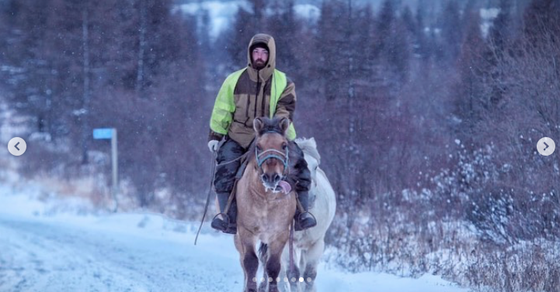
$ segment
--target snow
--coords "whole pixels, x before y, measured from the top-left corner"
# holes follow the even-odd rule
[[[213,40],[215,40],[221,31],[228,27],[229,23],[236,13],[239,7],[242,7],[247,10],[251,9],[246,1],[232,1],[228,2],[214,1],[206,1],[199,3],[190,3],[179,5],[178,9],[183,13],[189,15],[199,15],[200,10],[204,10],[208,12],[210,19],[210,24],[211,30],[210,35]]]
[[[295,4],[294,6],[294,10],[297,15],[312,22],[317,22],[320,16],[321,11],[319,10],[321,9],[316,6],[311,4]]]
[[[177,6],[174,11],[180,11],[184,14],[194,16],[201,15],[199,11],[205,11],[208,13],[210,20],[210,36],[213,41],[215,41],[223,30],[229,26],[239,8],[243,8],[247,11],[253,10],[247,1],[239,0],[233,0],[231,1],[208,1],[182,4]],[[300,17],[308,20],[312,22],[316,22],[320,15],[320,8],[312,4],[294,4],[294,12]]]
[[[241,291],[243,286],[243,275],[231,235],[220,234],[210,229],[209,224],[205,225],[195,247],[194,240],[198,223],[178,221],[150,212],[111,213],[93,209],[88,202],[75,199],[70,200],[52,195],[46,196],[36,183],[21,184],[21,177],[4,172],[0,176],[0,287],[0,291],[203,291]],[[369,272],[350,274],[322,262],[318,272],[317,285],[318,291],[341,292],[363,291],[438,292],[450,292],[469,291],[432,275],[425,275],[417,279],[400,277],[382,273]]]
[[[487,37],[494,20],[498,15],[499,13],[499,9],[497,8],[490,8],[486,9],[482,8],[484,9],[480,9],[481,25],[480,25],[483,37]]]

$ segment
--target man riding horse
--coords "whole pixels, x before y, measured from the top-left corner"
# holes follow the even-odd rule
[[[258,117],[284,117],[292,121],[296,103],[295,85],[284,73],[276,69],[276,51],[275,42],[272,36],[265,34],[257,34],[251,40],[248,47],[248,63],[246,67],[229,75],[224,82],[216,98],[210,122],[210,132],[208,146],[211,152],[217,151],[217,166],[214,178],[214,185],[218,198],[222,218],[215,216],[211,223],[212,227],[225,233],[235,234],[237,230],[236,220],[237,214],[236,200],[231,201],[227,214],[223,214],[234,186],[237,173],[241,165],[240,157],[246,153],[255,136],[253,125],[253,120]],[[288,175],[284,178],[278,177],[270,178],[278,187],[279,191],[289,191],[290,187],[297,192],[301,207],[296,210],[294,228],[297,232],[317,225],[315,218],[308,211],[309,204],[308,193],[311,182],[310,175],[303,153],[294,141],[296,132],[291,122],[286,136],[290,142],[289,150],[298,157],[292,164]]]

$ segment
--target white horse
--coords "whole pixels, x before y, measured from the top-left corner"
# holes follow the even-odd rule
[[[336,209],[336,202],[335,193],[328,179],[322,169],[319,169],[320,159],[315,140],[311,138],[309,139],[296,139],[295,141],[304,153],[304,157],[311,173],[312,183],[309,193],[310,206],[309,210],[316,218],[318,224],[314,227],[301,231],[294,232],[293,251],[293,267],[290,267],[290,256],[289,243],[287,243],[282,254],[279,290],[289,292],[315,292],[316,288],[314,283],[317,275],[317,267],[323,254],[325,245],[324,239],[326,232],[333,220]]]

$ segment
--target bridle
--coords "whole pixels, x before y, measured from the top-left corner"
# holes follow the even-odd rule
[[[284,165],[283,174],[283,180],[288,173],[289,169],[289,150],[287,146],[286,147],[285,152],[280,151],[275,149],[267,149],[263,151],[260,151],[258,146],[255,145],[255,155],[258,167],[261,172],[263,172],[262,165],[266,160],[271,159],[277,159],[281,161]],[[278,133],[274,131],[270,131],[270,132]]]

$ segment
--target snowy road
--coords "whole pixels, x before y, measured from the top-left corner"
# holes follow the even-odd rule
[[[241,290],[241,284],[234,278],[243,279],[239,268],[231,264],[220,266],[220,262],[237,262],[237,254],[220,254],[224,249],[217,246],[193,246],[192,241],[186,242],[159,238],[149,231],[149,236],[104,229],[86,229],[81,226],[59,222],[43,222],[0,218],[0,291],[224,291]],[[224,243],[225,250],[231,250],[226,243]]]
[[[241,291],[243,276],[231,235],[223,235],[213,231],[206,224],[196,246],[193,245],[197,224],[174,221],[156,214],[144,213],[104,214],[83,216],[65,213],[52,214],[42,204],[22,196],[0,194],[0,292],[99,291]],[[436,276],[426,275],[418,279],[402,278],[392,275],[372,272],[351,274],[320,264],[316,286],[320,292],[383,292],[388,291],[411,292],[468,292]]]

